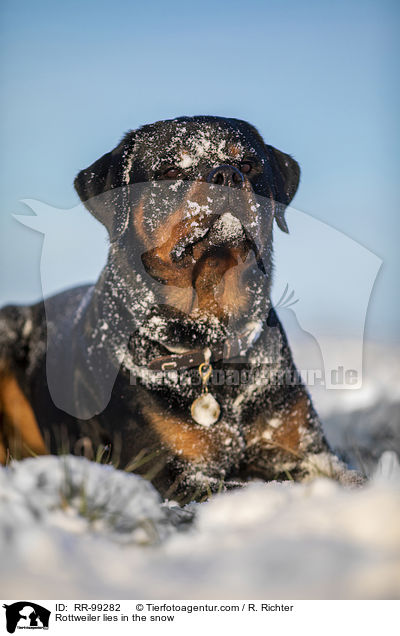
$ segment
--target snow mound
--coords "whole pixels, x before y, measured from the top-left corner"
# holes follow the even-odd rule
[[[400,469],[395,453],[385,452],[374,474],[367,486],[349,489],[325,478],[307,484],[254,482],[242,489],[214,496],[208,502],[179,509],[172,503],[164,505],[152,486],[139,477],[73,457],[47,457],[25,460],[0,471],[0,555],[3,573],[0,594],[5,598],[35,597],[40,598],[141,598],[196,599],[231,598],[398,598],[400,591]]]
[[[25,529],[38,525],[61,528],[72,533],[94,533],[106,535],[114,541],[133,544],[153,544],[165,539],[177,525],[190,519],[192,515],[181,510],[177,505],[165,506],[160,496],[151,484],[137,475],[116,470],[112,467],[91,462],[84,458],[69,456],[58,457],[47,456],[12,463],[10,468],[0,468],[0,503],[2,511],[0,528],[3,538],[14,536]]]

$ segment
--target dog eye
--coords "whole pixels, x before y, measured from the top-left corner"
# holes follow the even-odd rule
[[[179,168],[175,166],[170,166],[163,174],[163,176],[168,179],[176,179],[181,173],[181,172]]]
[[[252,165],[249,163],[245,162],[245,163],[240,164],[240,169],[243,174],[246,174],[250,172],[252,168]]]

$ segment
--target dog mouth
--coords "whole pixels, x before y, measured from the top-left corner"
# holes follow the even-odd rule
[[[265,275],[265,270],[259,250],[254,240],[238,218],[228,211],[220,215],[215,215],[210,224],[205,227],[195,224],[192,232],[178,241],[170,253],[170,258],[177,267],[186,265],[190,262],[194,265],[200,261],[211,257],[215,258],[219,256],[224,257],[227,253],[232,252],[244,262],[250,252],[254,254],[258,267]]]

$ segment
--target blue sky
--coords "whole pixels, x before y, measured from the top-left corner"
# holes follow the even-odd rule
[[[267,142],[295,156],[302,168],[302,182],[293,204],[297,209],[331,225],[379,256],[384,261],[373,289],[367,320],[367,335],[373,338],[399,339],[398,269],[399,203],[399,130],[398,47],[399,5],[389,1],[304,1],[284,0],[237,2],[162,2],[91,1],[59,3],[36,0],[2,0],[0,80],[3,87],[0,122],[1,148],[1,196],[0,304],[13,301],[30,302],[41,297],[40,267],[42,236],[21,225],[10,215],[30,213],[21,199],[36,199],[58,208],[72,208],[79,202],[72,185],[75,174],[117,143],[124,132],[145,123],[184,114],[213,114],[243,118],[257,125]],[[52,251],[59,256],[78,232],[90,247],[88,262],[100,262],[105,247],[102,233],[85,225],[80,230],[71,226],[69,236],[62,235]],[[72,265],[67,275],[53,282],[54,289],[73,284],[80,274]],[[351,330],[352,317],[350,284],[342,321]],[[321,272],[321,284],[338,285],[331,270]]]

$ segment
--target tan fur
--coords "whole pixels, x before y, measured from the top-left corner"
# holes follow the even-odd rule
[[[45,444],[32,409],[14,377],[11,373],[3,373],[0,379],[0,412],[2,420],[0,435],[0,462],[4,464],[7,458],[8,451],[13,458],[21,458],[36,455],[49,454]]]
[[[179,288],[166,285],[163,289],[163,293],[166,303],[171,306],[189,315],[191,313],[197,308],[196,295],[192,287],[188,288]]]
[[[301,453],[301,441],[302,437],[300,429],[308,427],[309,401],[308,397],[304,394],[295,404],[270,418],[266,422],[265,416],[259,416],[256,420],[248,440],[248,445],[251,446],[258,444],[265,445],[272,449],[279,449],[293,456],[299,456]]]
[[[240,250],[231,249],[231,253],[236,259],[236,265],[225,272],[219,288],[216,292],[216,297],[221,307],[234,316],[238,316],[249,308],[249,297],[245,290],[245,286],[243,282],[243,276],[247,270],[254,262],[253,253],[245,254]],[[243,262],[243,256],[246,260]]]
[[[163,444],[183,459],[194,462],[199,462],[205,459],[210,459],[210,456],[214,454],[214,441],[210,432],[199,428],[177,417],[143,406],[143,414],[150,424],[157,432],[161,439]]]
[[[241,147],[234,144],[230,144],[228,148],[228,151],[233,158],[235,158],[239,157],[242,153],[242,151]]]
[[[142,240],[145,247],[149,247],[149,242],[144,227],[144,214],[143,205],[141,201],[134,212],[133,217],[133,223],[138,237]]]

